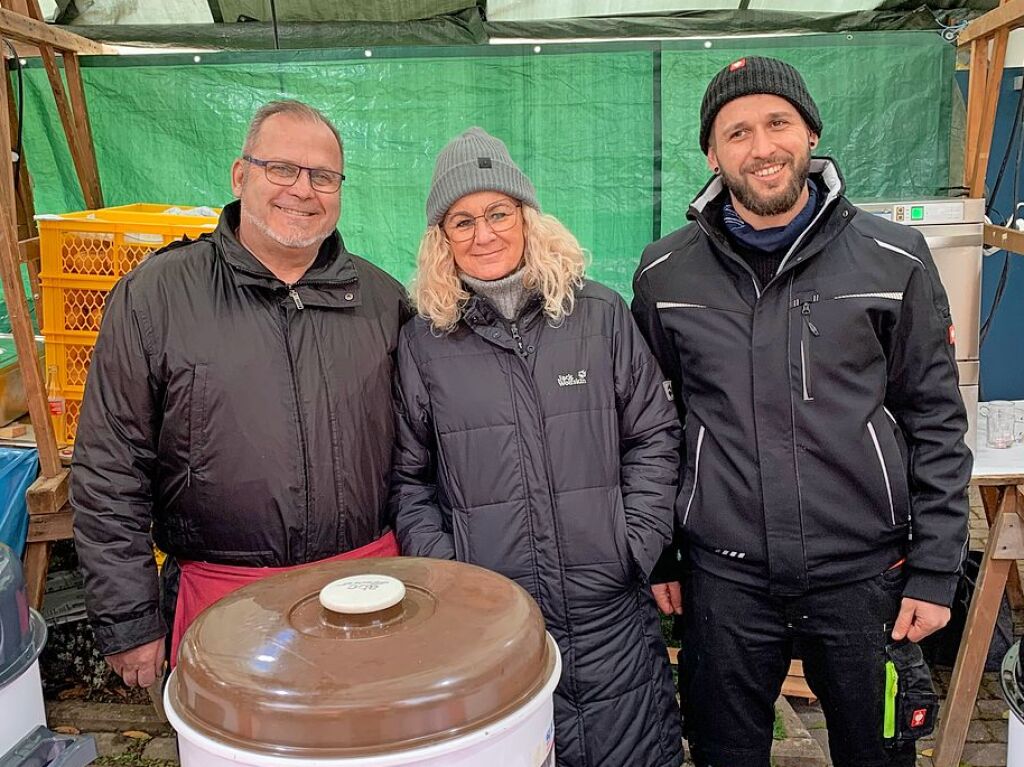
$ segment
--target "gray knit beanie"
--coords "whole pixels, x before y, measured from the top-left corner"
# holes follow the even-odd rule
[[[801,75],[794,67],[778,59],[754,56],[739,59],[717,73],[708,86],[702,102],[700,114],[700,145],[703,153],[707,153],[712,125],[717,114],[726,103],[743,96],[758,94],[770,94],[784,98],[794,105],[814,133],[820,136],[823,128],[817,107],[807,88]]]
[[[478,127],[472,127],[448,143],[438,156],[431,187],[426,204],[428,225],[438,225],[454,201],[470,193],[492,190],[502,192],[536,209],[540,209],[533,184],[512,160],[504,143]]]

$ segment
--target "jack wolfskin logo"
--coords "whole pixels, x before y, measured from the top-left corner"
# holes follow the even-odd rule
[[[670,402],[674,399],[673,395],[672,384],[670,380],[666,380],[662,382],[662,387],[667,398]]]
[[[578,371],[575,375],[571,373],[562,374],[557,376],[557,382],[560,387],[584,385],[587,384],[587,371],[584,369]]]
[[[927,709],[918,709],[913,712],[911,720],[911,728],[918,728],[924,725],[927,719]]]

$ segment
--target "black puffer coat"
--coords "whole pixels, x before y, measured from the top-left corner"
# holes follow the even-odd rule
[[[670,536],[678,467],[679,427],[668,386],[619,295],[589,281],[579,292],[576,308],[557,329],[547,323],[537,300],[528,303],[515,323],[505,322],[487,300],[474,296],[455,330],[445,336],[432,333],[428,321],[419,317],[405,325],[400,336],[396,404],[398,419],[391,502],[403,554],[459,559],[487,567],[516,580],[535,598],[562,653],[564,669],[555,700],[557,762],[568,767],[667,767],[682,763],[679,718],[657,612],[646,580]]]
[[[377,267],[346,251],[337,233],[326,239],[314,264],[294,286],[281,283],[234,236],[241,210],[237,202],[226,207],[215,233],[151,256],[111,290],[92,360],[78,429],[71,483],[77,551],[86,581],[86,600],[101,653],[121,652],[160,637],[167,630],[158,610],[158,587],[150,538],[173,557],[244,566],[284,566],[314,561],[367,544],[381,535],[385,519],[393,430],[390,382],[399,327],[410,314],[403,287]]]

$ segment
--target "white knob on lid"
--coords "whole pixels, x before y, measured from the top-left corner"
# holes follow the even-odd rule
[[[324,586],[319,593],[319,599],[322,606],[333,612],[345,614],[364,614],[376,612],[395,606],[403,600],[406,590],[402,581],[387,575],[366,574],[339,579],[331,582]]]

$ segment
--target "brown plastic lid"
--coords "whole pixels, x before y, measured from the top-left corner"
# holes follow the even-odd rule
[[[403,557],[326,563],[278,575],[244,587],[202,613],[185,634],[168,693],[175,711],[189,726],[214,739],[252,751],[318,757],[371,755],[423,746],[465,734],[511,713],[540,691],[554,669],[555,659],[546,639],[543,619],[534,601],[521,587],[500,575],[472,565],[433,559]],[[365,576],[339,585],[336,580]]]

